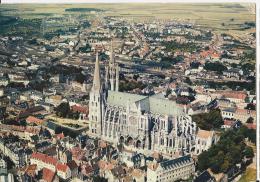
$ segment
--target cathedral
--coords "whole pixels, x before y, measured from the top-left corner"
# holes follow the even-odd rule
[[[93,85],[90,92],[89,109],[90,134],[117,145],[122,144],[135,150],[151,151],[155,151],[170,155],[184,155],[192,153],[195,149],[195,145],[197,129],[196,123],[194,123],[184,107],[181,106],[159,94],[151,96],[146,96],[127,93],[119,92],[119,67],[114,58],[113,47],[111,42],[110,59],[109,63],[105,69],[105,76],[104,83],[101,83],[100,67],[98,53],[96,53],[96,58],[93,82]]]

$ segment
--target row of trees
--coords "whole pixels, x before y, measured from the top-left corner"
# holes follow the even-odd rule
[[[64,10],[67,12],[86,12],[97,11],[98,12],[103,11],[103,10],[95,8],[68,8]]]
[[[46,72],[54,75],[55,74],[62,74],[66,76],[68,75],[72,75],[73,74],[82,72],[82,70],[84,69],[73,66],[68,66],[59,64],[57,65],[52,66],[47,70],[46,71]]]
[[[156,62],[152,61],[154,62],[151,61],[147,63],[148,66],[155,67],[161,67],[162,69],[169,68],[174,65],[178,63],[183,61],[184,59],[184,57],[182,56],[178,56],[176,57],[172,57],[174,58],[168,57],[162,57],[161,61],[160,62]]]
[[[176,41],[172,41],[168,42],[164,42],[163,41],[162,46],[165,46],[167,51],[171,51],[174,52],[178,51],[187,52],[193,52],[198,50],[198,45],[194,43],[179,43]]]
[[[56,115],[63,118],[78,119],[79,119],[79,114],[78,112],[74,112],[72,111],[68,102],[62,102],[60,105],[55,108]]]
[[[131,81],[127,81],[127,80],[125,81],[121,81],[119,85],[119,90],[123,92],[124,91],[130,91],[137,88],[141,89],[141,90],[145,88],[147,86],[141,82]]]
[[[213,109],[208,113],[204,113],[193,115],[192,116],[192,120],[196,123],[199,128],[206,130],[219,129],[223,123],[223,119],[221,113],[222,112],[218,109]]]
[[[210,88],[218,89],[220,88],[227,87],[233,90],[245,90],[243,89],[250,91],[253,95],[255,92],[256,86],[256,82],[240,82],[232,81],[224,82],[220,82],[208,81],[207,84]]]
[[[206,62],[204,66],[204,70],[205,69],[209,71],[215,71],[219,73],[220,74],[224,73],[222,72],[228,69],[227,68],[227,67],[222,64],[219,62]]]

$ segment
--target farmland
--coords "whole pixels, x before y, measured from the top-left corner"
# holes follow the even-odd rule
[[[121,16],[133,21],[135,21],[135,17],[138,17],[138,20],[148,21],[152,19],[170,19],[176,21],[194,23],[203,27],[210,27],[214,30],[220,32],[226,32],[237,35],[245,29],[243,27],[246,22],[255,22],[255,13],[252,11],[253,7],[248,4],[209,4],[160,4],[143,4],[139,3],[137,4],[72,4],[61,4],[63,5],[47,4],[42,5],[38,4],[30,5],[25,4],[17,5],[5,5],[0,7],[0,13],[4,16],[19,17],[23,19],[39,19],[53,17],[73,17],[81,15],[82,18],[90,18],[98,14],[102,16]],[[255,30],[245,30],[249,32],[251,32]]]

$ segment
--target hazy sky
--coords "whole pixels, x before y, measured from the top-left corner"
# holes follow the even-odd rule
[[[126,2],[124,3],[131,2],[158,2],[162,3],[173,2],[210,2],[256,2],[256,0],[2,0],[2,3],[102,3],[111,3]]]

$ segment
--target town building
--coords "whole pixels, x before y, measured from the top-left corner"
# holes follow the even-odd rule
[[[204,151],[208,150],[210,148],[212,144],[216,144],[219,138],[218,137],[215,132],[216,131],[209,131],[200,129],[197,134],[196,140],[195,151],[195,155],[199,155],[200,154]]]
[[[150,164],[148,164],[147,173],[147,181],[152,182],[159,182],[157,181],[164,182],[171,182],[179,180],[185,180],[190,179],[191,175],[195,173],[195,167],[194,162],[190,155],[189,155],[178,158],[164,161],[157,163],[158,162],[153,162]]]

